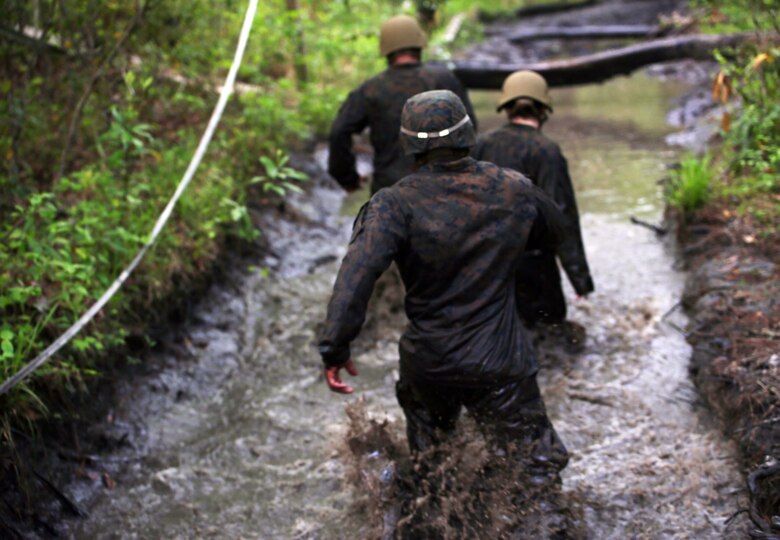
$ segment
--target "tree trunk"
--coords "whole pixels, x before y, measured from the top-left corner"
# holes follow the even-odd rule
[[[755,37],[755,33],[739,33],[724,35],[693,35],[661,39],[565,60],[559,60],[523,65],[498,65],[488,66],[457,62],[453,71],[465,86],[472,89],[500,89],[505,78],[515,71],[523,69],[533,70],[543,75],[551,87],[568,86],[601,82],[617,75],[626,75],[646,65],[668,61],[686,59],[704,60],[712,58],[712,54],[715,49],[737,45]]]

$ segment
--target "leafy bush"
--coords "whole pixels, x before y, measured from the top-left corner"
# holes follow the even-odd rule
[[[736,175],[756,175],[755,179],[750,181],[751,186],[761,191],[777,189],[776,177],[780,169],[780,60],[780,49],[774,48],[761,49],[752,46],[742,49],[735,60],[726,60],[722,55],[718,55],[721,65],[721,74],[715,85],[715,92],[722,102],[727,102],[732,91],[739,98],[729,115],[733,114],[737,117],[732,122],[728,115],[723,125],[726,145],[729,149],[729,168]]]
[[[713,97],[727,108],[722,120],[722,142],[721,155],[725,169],[720,194],[742,214],[751,216],[759,236],[766,238],[780,233],[780,202],[776,198],[780,188],[780,73],[780,48],[776,45],[780,39],[780,7],[775,0],[703,0],[696,3],[704,14],[704,29],[710,31],[754,31],[757,38],[734,50],[717,52],[716,57],[720,65],[720,70],[713,84]]]
[[[191,147],[163,150],[158,166],[148,166],[143,174],[134,174],[124,183],[109,169],[94,167],[86,168],[60,180],[53,191],[33,195],[22,205],[17,205],[0,234],[6,239],[0,246],[0,310],[3,314],[0,351],[0,372],[5,378],[14,372],[79,317],[109,285],[140,248],[179,179],[180,171],[186,166]],[[227,195],[237,189],[234,181],[217,170],[206,168],[193,187],[184,195],[180,209],[184,217],[178,227],[165,229],[155,249],[148,253],[138,271],[117,294],[107,308],[112,316],[103,316],[85,333],[73,340],[70,349],[36,373],[38,377],[57,372],[68,377],[76,375],[75,359],[83,369],[90,354],[122,342],[125,324],[136,318],[143,322],[143,315],[133,316],[132,309],[144,307],[141,298],[158,298],[172,291],[170,278],[174,273],[189,274],[216,256],[217,245],[226,225],[246,218]],[[188,253],[190,257],[174,257],[175,266],[169,258],[174,251]]]
[[[780,7],[775,0],[694,0],[692,6],[705,14],[700,23],[704,31],[715,33],[723,33],[755,30],[771,30],[780,31]]]

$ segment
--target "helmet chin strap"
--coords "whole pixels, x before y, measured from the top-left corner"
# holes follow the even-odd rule
[[[400,131],[405,135],[422,139],[428,139],[445,137],[469,123],[470,123],[470,117],[466,114],[459,122],[452,126],[443,130],[434,132],[419,132],[413,131],[401,126]]]

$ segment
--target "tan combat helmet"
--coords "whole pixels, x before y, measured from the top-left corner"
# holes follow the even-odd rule
[[[380,55],[387,56],[396,51],[411,48],[417,48],[421,49],[425,47],[427,40],[426,36],[416,20],[412,17],[407,15],[400,15],[391,18],[384,22],[380,29]]]
[[[551,111],[553,110],[546,80],[536,72],[528,70],[522,70],[513,73],[506,78],[502,87],[502,93],[499,99],[497,110],[498,113],[506,106],[518,98],[529,98],[544,105]]]

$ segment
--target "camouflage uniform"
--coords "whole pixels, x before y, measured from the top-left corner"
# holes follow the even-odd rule
[[[476,118],[466,92],[462,85],[450,71],[442,67],[423,65],[418,63],[393,66],[365,82],[348,96],[331,128],[328,173],[346,188],[358,187],[359,177],[355,167],[355,159],[352,149],[352,135],[362,132],[366,127],[370,128],[370,140],[374,150],[374,171],[371,189],[373,193],[398,181],[412,171],[413,158],[403,155],[398,138],[402,108],[408,98],[421,92],[437,89],[449,89],[456,93],[464,103],[472,120],[476,126]]]
[[[466,158],[429,163],[391,187],[378,191],[358,214],[349,248],[338,274],[319,347],[325,366],[342,366],[350,357],[350,342],[358,335],[375,280],[393,261],[397,264],[406,288],[405,307],[409,323],[399,343],[400,371],[396,395],[405,413],[410,447],[419,452],[438,442],[439,435],[453,430],[462,405],[466,407],[501,440],[535,449],[537,461],[563,467],[568,457],[546,414],[536,383],[537,362],[535,353],[522,328],[516,306],[515,279],[523,250],[556,243],[561,233],[562,217],[555,204],[518,172]]]
[[[558,145],[534,127],[510,123],[483,136],[471,152],[475,158],[492,162],[521,172],[558,204],[565,217],[565,236],[563,241],[556,249],[546,246],[526,253],[519,268],[517,290],[520,312],[526,322],[532,323],[538,320],[549,322],[560,322],[566,318],[566,303],[561,285],[561,279],[555,257],[557,256],[576,293],[582,296],[592,292],[594,288],[583,245],[575,196],[566,161]]]

